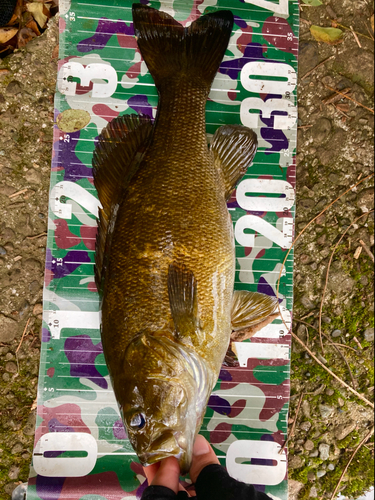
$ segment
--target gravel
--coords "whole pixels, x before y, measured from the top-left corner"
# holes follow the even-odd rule
[[[322,461],[328,460],[330,452],[330,445],[323,443],[319,445],[319,456]]]

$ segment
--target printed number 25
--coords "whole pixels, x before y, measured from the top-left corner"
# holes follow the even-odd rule
[[[273,3],[272,1],[268,0],[245,0],[245,3],[249,3],[260,7],[268,10],[274,13],[281,15],[289,15],[289,0],[278,0],[278,3]]]

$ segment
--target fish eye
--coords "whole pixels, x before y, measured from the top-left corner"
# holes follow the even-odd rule
[[[146,423],[145,416],[144,414],[140,413],[138,413],[133,416],[130,422],[130,425],[132,428],[143,429]]]

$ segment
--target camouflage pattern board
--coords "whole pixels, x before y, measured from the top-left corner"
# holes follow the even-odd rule
[[[71,499],[76,500],[140,499],[146,484],[142,468],[127,438],[110,384],[101,345],[99,301],[94,282],[94,256],[98,200],[93,183],[91,161],[96,138],[107,123],[119,115],[143,112],[154,119],[157,105],[157,93],[135,41],[131,13],[132,2],[125,0],[60,0],[60,47],[58,81],[55,102],[56,124],[54,135],[44,296],[43,332],[34,454],[27,493],[27,500]],[[223,367],[209,402],[201,433],[209,439],[222,463],[233,477],[252,484],[276,499],[287,499],[287,472],[286,451],[279,452],[286,438],[289,394],[290,327],[291,323],[293,254],[282,265],[293,240],[295,196],[295,162],[297,119],[296,99],[299,11],[298,0],[141,0],[143,4],[166,11],[185,26],[203,14],[220,9],[231,9],[236,19],[229,46],[214,83],[206,109],[207,138],[222,124],[242,124],[257,131],[259,146],[255,160],[228,203],[233,222],[236,246],[236,289],[256,291],[279,297],[283,320],[279,317],[249,340],[235,345],[239,367]]]

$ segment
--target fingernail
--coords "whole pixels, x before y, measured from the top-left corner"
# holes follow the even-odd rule
[[[208,443],[204,437],[200,435],[198,435],[194,444],[193,451],[193,455],[196,456],[200,456],[206,454],[210,452],[210,447]]]

